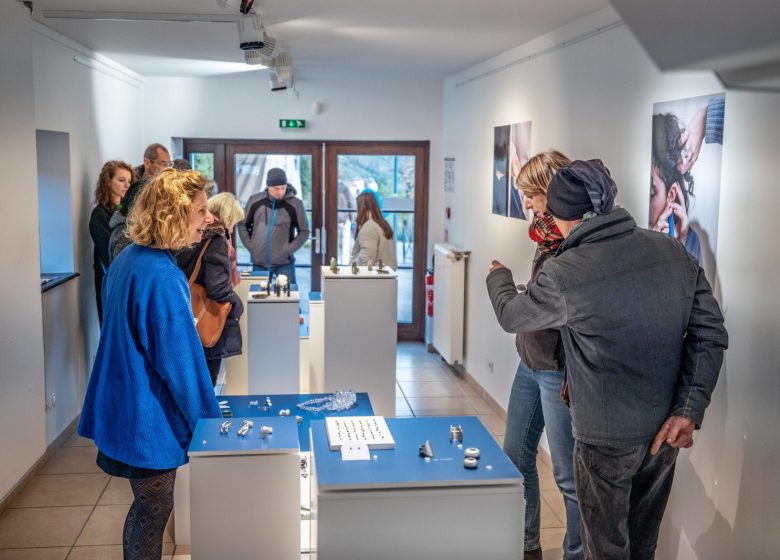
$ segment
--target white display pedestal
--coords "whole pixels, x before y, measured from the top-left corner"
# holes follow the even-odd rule
[[[308,366],[309,378],[309,391],[312,393],[320,393],[325,392],[324,385],[324,333],[325,323],[324,312],[325,308],[321,293],[315,292],[311,292],[309,300],[309,350],[308,354],[309,362]]]
[[[246,437],[236,435],[244,418],[235,418],[228,434],[219,434],[221,419],[202,419],[198,423],[189,452],[190,462],[192,560],[226,558],[233,560],[249,560],[261,557],[282,560],[299,560],[301,543],[300,522],[300,462],[297,424],[294,418],[252,418],[254,425]],[[262,425],[272,426],[273,434],[265,438],[260,435]]]
[[[503,560],[523,557],[525,505],[522,476],[476,417],[445,417],[441,418],[389,418],[387,423],[396,443],[395,449],[370,451],[372,459],[368,461],[342,461],[340,452],[328,450],[328,441],[323,420],[311,423],[312,450],[312,560],[331,560],[367,558],[374,560],[431,560],[458,559]],[[465,447],[476,447],[481,451],[477,469],[463,468]],[[462,425],[464,434],[462,446],[449,441],[449,425]],[[433,459],[427,460],[419,456],[418,447],[428,439],[435,453]]]
[[[395,388],[397,333],[397,275],[393,270],[388,274],[379,274],[374,270],[369,272],[366,267],[359,267],[359,274],[353,275],[349,267],[341,267],[339,273],[335,274],[327,267],[322,267],[322,288],[325,305],[323,335],[323,391],[351,390],[368,392],[376,414],[391,417],[395,415]],[[312,390],[319,390],[316,384],[312,384]]]
[[[300,326],[299,322],[300,312],[299,294],[293,291],[290,296],[270,296],[264,299],[254,299],[251,289],[246,304],[248,319],[247,350],[248,368],[248,394],[276,394],[299,393],[300,365]]]
[[[236,356],[229,357],[225,360],[226,372],[226,380],[222,395],[244,395],[248,394],[248,362],[247,356],[248,342],[247,333],[248,335],[248,310],[246,304],[244,311],[239,321],[242,338],[242,353]],[[247,302],[250,286],[259,282],[261,278],[268,278],[255,275],[243,275],[242,273],[240,283],[233,289],[243,302]]]

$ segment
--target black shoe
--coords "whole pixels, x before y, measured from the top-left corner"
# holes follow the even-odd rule
[[[530,551],[525,551],[524,554],[524,560],[542,560],[542,548]]]

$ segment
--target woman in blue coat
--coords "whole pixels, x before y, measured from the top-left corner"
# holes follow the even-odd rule
[[[221,416],[193,319],[187,280],[177,265],[173,252],[198,242],[211,219],[206,207],[205,180],[198,172],[179,172],[167,169],[143,188],[128,217],[129,234],[133,243],[112,262],[104,281],[104,318],[96,357],[86,394],[78,431],[83,436],[94,440],[98,449],[97,463],[109,475],[129,478],[134,498],[125,522],[123,539],[124,559],[160,559],[164,529],[173,507],[173,495],[176,467],[187,463],[187,450],[198,418]]]

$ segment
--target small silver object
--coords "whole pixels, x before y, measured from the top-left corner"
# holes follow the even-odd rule
[[[301,416],[296,416],[297,424],[300,425],[301,425],[303,421],[303,417]]]
[[[419,448],[419,456],[427,458],[432,458],[434,455],[430,440],[426,440]]]
[[[282,409],[279,411],[279,415],[282,416],[289,416],[290,414],[290,409]]]
[[[245,424],[237,431],[238,436],[245,437],[248,433],[250,429],[250,425]]]
[[[478,465],[478,459],[476,458],[470,457],[466,457],[464,460],[464,467],[468,469],[476,469]]]
[[[265,405],[268,407],[270,407],[272,406],[272,402],[270,398],[271,397],[266,397],[265,401]]]
[[[243,424],[250,427],[250,429],[253,425],[253,421],[252,421],[248,419],[244,419],[243,422]]]
[[[249,406],[257,406],[259,405],[259,401],[257,400],[252,400],[254,401],[249,401]]]
[[[478,448],[472,447],[468,447],[470,448],[465,449],[464,453],[465,457],[478,459],[480,456],[480,452]]]
[[[265,425],[261,427],[261,434],[263,438],[264,438],[273,433],[273,428],[270,426],[265,426]]]
[[[452,424],[450,427],[450,442],[463,442],[463,430],[461,425],[453,426]]]
[[[231,428],[232,422],[229,420],[225,420],[221,425],[220,429],[220,433],[226,434],[229,430],[230,426]]]

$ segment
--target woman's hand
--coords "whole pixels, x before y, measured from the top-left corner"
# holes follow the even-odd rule
[[[682,150],[680,160],[677,165],[678,170],[685,175],[693,166],[698,158],[703,140],[704,140],[706,124],[707,106],[704,106],[693,115],[688,125],[681,135],[679,140],[678,145]]]
[[[670,202],[669,206],[676,219],[675,224],[676,231],[675,232],[676,236],[683,245],[685,244],[690,224],[683,195],[682,190],[678,184],[674,183],[670,190],[670,194],[674,193]]]
[[[668,217],[672,214],[673,210],[671,205],[671,201],[667,200],[667,202],[656,223],[652,224],[652,230],[663,233],[669,235],[669,228]]]

